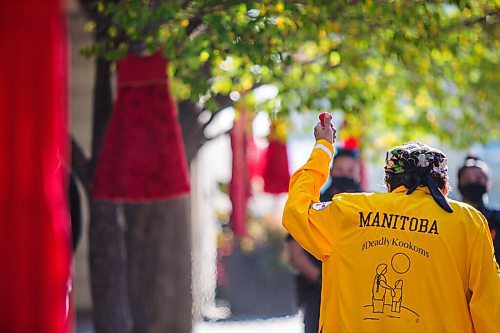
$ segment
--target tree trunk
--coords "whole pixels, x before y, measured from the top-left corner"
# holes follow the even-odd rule
[[[127,232],[128,282],[130,309],[132,317],[134,333],[192,333],[192,308],[193,304],[192,285],[191,230],[190,197],[182,197],[162,202],[142,204],[125,204],[125,213]],[[188,164],[195,157],[197,152],[206,140],[203,134],[203,127],[195,120],[199,111],[194,103],[184,102],[179,106],[180,110],[179,114]]]
[[[113,203],[102,201],[91,201],[90,206],[89,252],[91,288],[93,303],[93,319],[96,333],[130,333],[132,325],[130,318],[129,304],[127,294],[126,248],[125,247],[123,223],[119,222],[118,206]]]
[[[192,329],[191,261],[190,222],[190,197],[183,197],[163,202],[143,204],[128,204],[125,208],[128,229],[127,235],[129,289],[129,298],[134,326],[134,333],[190,333]]]
[[[126,333],[131,332],[132,324],[130,317],[129,301],[127,295],[127,265],[125,237],[123,224],[119,220],[119,207],[116,203],[90,200],[89,251],[91,290],[93,305],[93,316],[96,333]],[[96,73],[94,91],[92,158],[88,165],[88,178],[85,182],[87,197],[91,199],[91,185],[96,162],[99,155],[112,109],[111,77],[110,62],[99,57],[96,61]]]
[[[119,215],[120,207],[114,203],[90,200],[89,255],[94,327],[97,333],[127,333],[131,332],[164,333],[191,333],[192,327],[191,258],[190,209],[190,197],[184,197],[164,202],[145,204],[125,205],[125,215],[128,231],[124,231],[124,224],[120,222]],[[99,57],[96,61],[96,72],[94,88],[93,113],[92,158],[87,162],[81,153],[77,173],[85,185],[86,194],[90,198],[93,175],[112,110],[111,80],[110,63]],[[192,160],[201,146],[206,140],[203,135],[203,128],[195,120],[187,127],[185,121],[181,124],[183,131],[188,160]],[[97,23],[96,41],[107,37],[108,18],[91,12]],[[196,120],[199,111],[194,103],[190,103],[188,110],[181,110]],[[80,0],[90,13],[92,8],[90,1]]]

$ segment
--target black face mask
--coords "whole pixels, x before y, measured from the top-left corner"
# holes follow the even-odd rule
[[[464,199],[471,202],[477,203],[481,203],[482,201],[483,196],[486,192],[486,185],[485,185],[481,183],[468,183],[470,184],[463,185],[459,185],[458,188]]]
[[[333,177],[332,180],[332,190],[333,194],[341,193],[345,192],[349,193],[356,192],[361,192],[360,183],[351,178],[345,177]]]

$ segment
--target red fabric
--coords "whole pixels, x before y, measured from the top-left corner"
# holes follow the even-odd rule
[[[288,192],[290,177],[287,153],[286,144],[277,139],[270,139],[268,147],[265,156],[265,164],[263,172],[264,186],[264,191],[268,193],[275,194],[285,193]]]
[[[159,52],[150,56],[144,57],[130,55],[126,58],[118,62],[118,95],[99,159],[94,179],[93,194],[94,198],[133,202],[163,200],[186,194],[190,191],[189,175],[175,103],[171,94],[166,76],[167,62]]]
[[[264,163],[264,152],[262,148],[258,147],[254,140],[253,135],[247,135],[247,152],[248,172],[248,176],[252,182],[255,178],[262,177],[262,174],[264,166],[263,161]]]
[[[230,133],[232,153],[232,177],[231,179],[229,193],[232,204],[232,211],[230,219],[233,233],[238,236],[243,236],[246,232],[247,210],[247,204],[251,194],[250,187],[249,169],[248,160],[248,142],[250,134],[247,128],[249,122],[247,113],[242,110],[238,110],[234,124]]]
[[[362,191],[366,191],[367,189],[368,182],[365,163],[360,154],[359,158],[360,168],[360,186]],[[352,135],[350,135],[344,142],[343,148],[345,149],[352,150],[360,150],[360,139]]]
[[[353,136],[351,134],[344,142],[344,149],[349,150],[358,150],[359,148],[359,140]]]
[[[19,0],[15,1],[0,1],[0,209],[0,331],[9,333],[26,332],[56,333],[65,332],[68,325],[66,317],[66,301],[70,254],[69,227],[69,215],[67,211],[62,163],[61,159],[67,155],[67,134],[65,130],[66,110],[66,49],[62,14],[59,0]]]

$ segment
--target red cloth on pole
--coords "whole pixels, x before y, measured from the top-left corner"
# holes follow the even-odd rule
[[[232,153],[232,176],[230,184],[229,193],[232,204],[232,211],[230,219],[233,233],[238,236],[242,236],[246,234],[247,207],[248,201],[251,195],[250,184],[248,158],[248,142],[250,134],[247,128],[249,122],[247,113],[243,109],[237,110],[233,127],[230,133]]]
[[[269,143],[264,155],[264,166],[263,170],[264,192],[275,194],[287,193],[289,188],[290,176],[288,159],[286,145],[286,135],[287,123],[282,119],[275,119],[271,121],[270,128],[270,132],[268,137]]]
[[[265,165],[263,173],[264,185],[264,191],[268,193],[275,194],[287,193],[289,188],[290,178],[288,159],[287,155],[286,144],[276,139],[270,139],[268,147],[265,156]]]
[[[262,178],[262,174],[264,165],[264,150],[257,145],[254,139],[252,134],[247,135],[247,152],[248,172],[248,176],[251,183],[257,178]]]
[[[174,100],[170,92],[166,74],[167,60],[159,52],[145,57],[130,55],[118,62],[118,95],[100,155],[94,179],[93,190],[94,198],[133,202],[163,200],[186,194],[190,191],[189,174]]]
[[[66,47],[62,11],[58,0],[0,1],[0,210],[0,332],[22,332],[61,333],[67,331],[66,305],[70,255],[69,222],[64,185],[63,160],[67,155],[66,108],[67,80]]]

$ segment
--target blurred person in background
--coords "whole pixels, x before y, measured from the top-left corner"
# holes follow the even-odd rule
[[[321,274],[322,266],[321,262],[312,255],[306,251],[289,235],[287,238],[290,263],[297,272],[296,280],[297,300],[298,306],[302,309],[305,333],[317,333],[319,321],[321,296]],[[323,192],[320,197],[320,201],[325,202],[331,200],[333,196],[339,193],[352,193],[361,191],[360,182],[360,165],[358,157],[358,151],[349,149],[338,149],[333,161],[330,171],[330,175],[332,180],[330,184]]]
[[[346,149],[337,149],[330,171],[331,183],[323,192],[320,197],[320,201],[323,202],[330,201],[335,194],[342,193],[348,193],[359,192],[361,191],[359,154],[358,150]]]
[[[467,332],[497,333],[500,314],[500,271],[494,257],[490,231],[483,215],[470,205],[445,198],[449,190],[447,156],[439,150],[417,142],[410,142],[387,150],[385,162],[385,182],[389,193],[344,193],[334,196],[331,202],[318,202],[319,192],[329,173],[329,164],[334,152],[335,130],[331,125],[331,116],[326,116],[324,126],[318,123],[314,129],[316,144],[306,164],[291,176],[289,196],[283,214],[283,225],[300,245],[322,262],[322,290],[319,327],[320,333],[349,332]]]
[[[484,195],[488,192],[490,185],[489,176],[490,174],[488,166],[480,158],[473,156],[467,156],[462,167],[458,170],[458,189],[462,196],[463,201],[469,204],[481,212],[488,222],[494,245],[497,262],[500,262],[500,241],[496,237],[497,234],[500,227],[500,211],[491,209],[485,206]]]

